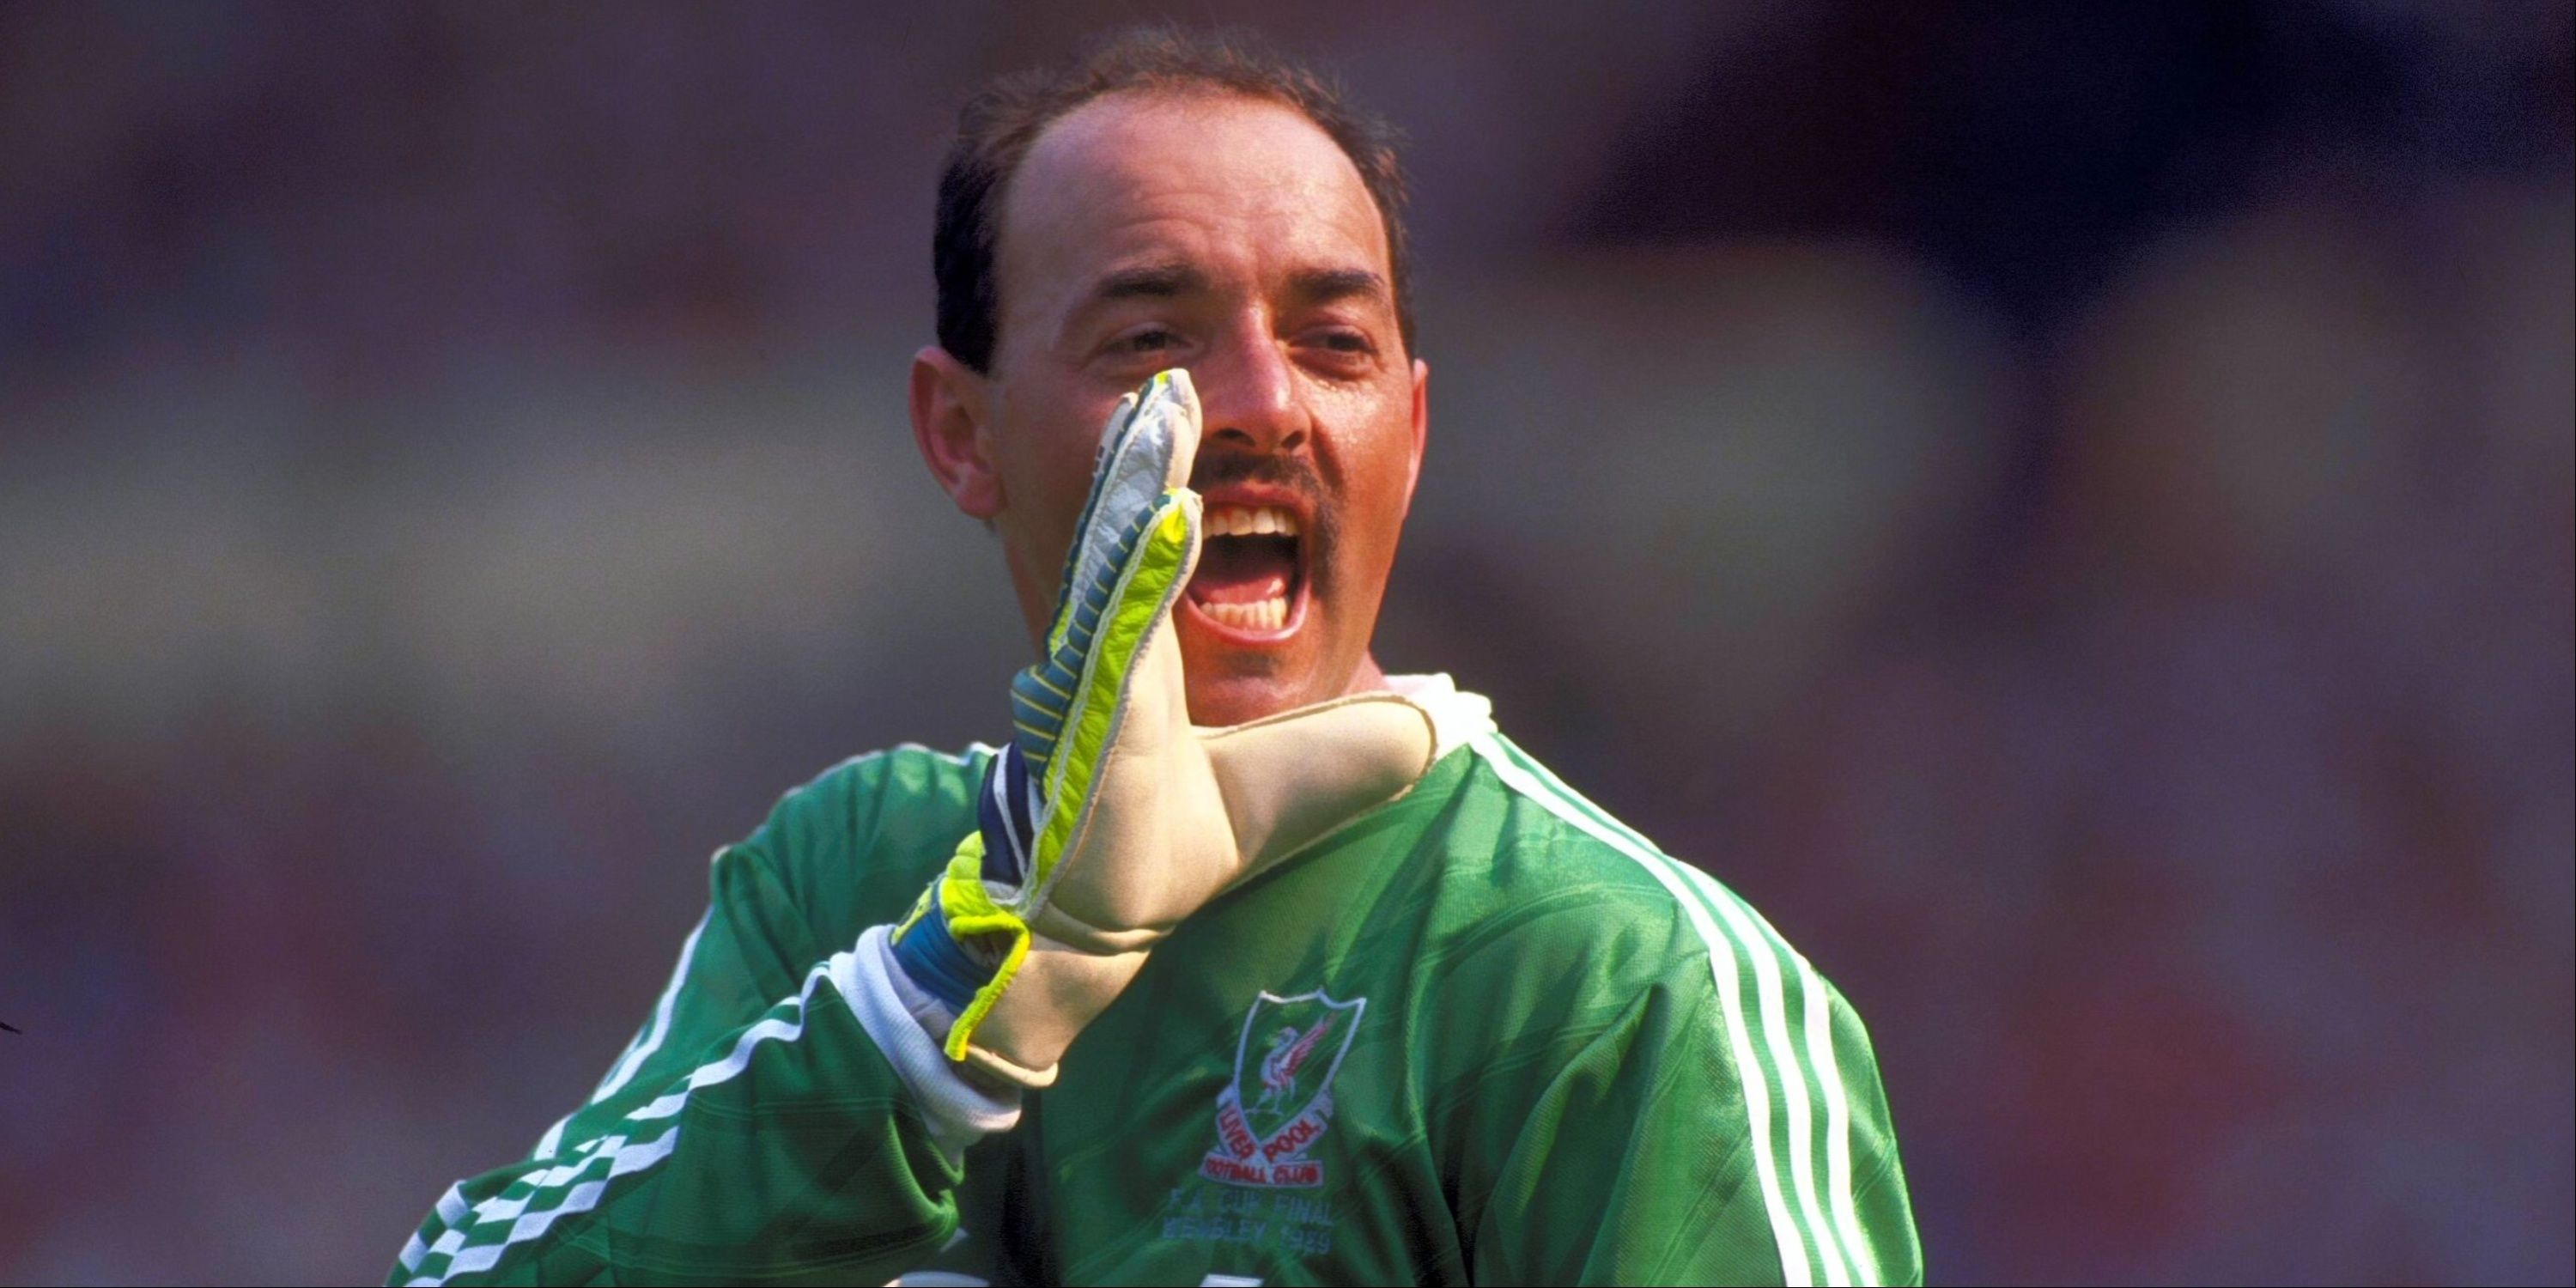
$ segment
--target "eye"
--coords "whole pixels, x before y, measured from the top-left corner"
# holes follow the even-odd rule
[[[1145,354],[1165,352],[1179,345],[1179,337],[1167,328],[1157,326],[1146,328],[1120,337],[1110,345],[1112,351],[1129,354]]]
[[[1306,333],[1300,342],[1317,360],[1337,370],[1355,373],[1369,365],[1378,350],[1373,338],[1366,330],[1349,326],[1320,327]]]

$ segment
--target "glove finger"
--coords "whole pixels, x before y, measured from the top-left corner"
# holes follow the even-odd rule
[[[1187,487],[1202,429],[1202,411],[1192,378],[1185,368],[1173,368],[1159,374],[1156,384],[1148,384],[1146,405],[1140,409],[1140,418],[1150,415],[1165,419],[1170,442],[1164,461],[1163,486],[1165,490]]]
[[[1111,743],[1119,737],[1140,667],[1158,631],[1167,629],[1172,606],[1193,570],[1200,550],[1201,506],[1196,493],[1175,488],[1139,526],[1118,566],[1105,570],[1101,583],[1081,599],[1099,608],[1078,615],[1062,647],[1044,665],[1024,671],[1014,683],[1014,707],[1022,745],[1044,742],[1044,753],[1028,755],[1046,805],[1039,819],[1028,899],[1042,899],[1057,859],[1066,851],[1088,812]],[[1022,718],[1029,711],[1058,713],[1051,721]]]
[[[1047,649],[1052,652],[1062,638],[1075,587],[1088,584],[1096,568],[1095,543],[1089,539],[1100,519],[1100,508],[1104,495],[1112,490],[1103,484],[1116,445],[1132,425],[1141,396],[1133,391],[1121,398],[1105,421],[1096,444],[1090,486],[1066,550],[1048,636]]]
[[[1169,599],[1194,568],[1199,550],[1200,506],[1195,494],[1182,489],[1163,495],[1156,507],[1136,517],[1131,526],[1102,544],[1104,555],[1065,615],[1058,636],[1045,659],[1015,676],[1012,685],[1014,741],[1040,783],[1040,799],[1051,799],[1054,789],[1049,768],[1087,684],[1099,669],[1099,632],[1119,615],[1168,611]],[[1121,657],[1114,670],[1117,686],[1123,686],[1129,661]],[[1167,533],[1159,530],[1171,526],[1177,509],[1186,509],[1186,517]],[[1132,648],[1142,641],[1130,639],[1119,647]]]
[[[978,792],[978,826],[986,850],[980,866],[984,880],[1008,886],[1022,885],[1031,869],[1039,799],[1026,755],[1016,742],[1001,749],[990,761]]]
[[[1072,706],[1099,620],[1108,610],[1124,567],[1135,558],[1144,528],[1163,507],[1166,492],[1188,477],[1199,435],[1199,404],[1186,371],[1167,369],[1123,399],[1105,426],[1090,493],[1068,554],[1067,570],[1043,659],[1016,678],[1012,686],[1015,741],[1041,779]]]
[[[1060,647],[1083,606],[1081,593],[1100,584],[1104,571],[1125,557],[1123,537],[1159,506],[1164,491],[1186,485],[1199,435],[1200,411],[1194,388],[1185,370],[1174,368],[1157,374],[1136,391],[1124,396],[1105,423],[1095,457],[1090,490],[1069,547],[1048,639],[1049,653]]]

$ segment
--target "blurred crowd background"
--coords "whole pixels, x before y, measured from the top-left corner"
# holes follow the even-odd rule
[[[1324,60],[1411,132],[1423,349],[1434,367],[1432,451],[1380,638],[1390,670],[1451,670],[1565,778],[1763,907],[1870,1019],[1936,1280],[2568,1282],[2576,827],[2576,410],[2569,5],[2431,0],[2069,5],[1442,2],[1184,6]],[[991,738],[1023,644],[993,541],[947,507],[913,457],[900,382],[930,327],[930,189],[955,106],[982,77],[1054,58],[1141,7],[14,4],[0,9],[0,1022],[0,1225],[0,1280],[342,1281],[377,1278],[446,1183],[517,1155],[589,1088],[644,1015],[704,897],[704,860],[792,786],[868,747]]]

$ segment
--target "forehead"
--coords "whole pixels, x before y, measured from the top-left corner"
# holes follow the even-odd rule
[[[1058,308],[1104,273],[1143,260],[1185,258],[1213,275],[1313,267],[1356,267],[1389,273],[1384,224],[1356,168],[1331,138],[1293,107],[1232,95],[1140,93],[1106,95],[1068,113],[1041,133],[1012,178],[1003,203],[997,255],[1005,312]]]

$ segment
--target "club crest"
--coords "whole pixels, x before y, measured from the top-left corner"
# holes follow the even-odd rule
[[[1319,991],[1285,999],[1262,991],[1245,1018],[1231,1081],[1217,1096],[1217,1147],[1205,1156],[1199,1174],[1208,1179],[1241,1186],[1300,1188],[1321,1186],[1324,1166],[1306,1155],[1327,1128],[1333,1104],[1330,1087],[1356,1032],[1367,999],[1336,1001]]]

